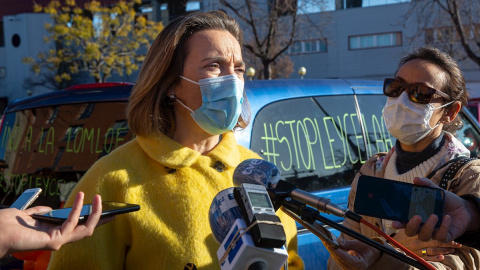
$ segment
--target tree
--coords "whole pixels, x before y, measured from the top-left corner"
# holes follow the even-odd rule
[[[415,40],[421,35],[425,35],[425,41],[429,44],[433,44],[438,47],[449,53],[458,60],[470,59],[480,67],[480,0],[424,0],[422,1],[412,1],[409,10],[405,16],[406,18],[416,20],[418,27],[415,35],[410,39]]]
[[[220,0],[220,4],[232,12],[240,22],[245,34],[244,47],[247,51],[245,56],[251,55],[257,59],[245,59],[253,63],[260,62],[262,68],[256,67],[259,69],[259,78],[268,79],[283,77],[287,78],[293,70],[291,62],[284,54],[288,49],[302,34],[299,30],[299,24],[304,32],[317,37],[321,35],[321,29],[323,24],[318,22],[314,23],[310,21],[309,15],[303,12],[307,5],[310,6],[322,7],[324,4],[322,0],[307,0],[303,1],[291,0]],[[286,64],[287,69],[279,65]]]
[[[83,8],[78,7],[74,0],[66,0],[64,6],[58,0],[54,0],[45,6],[34,4],[34,12],[45,12],[51,16],[53,23],[46,23],[45,27],[50,35],[45,38],[45,42],[50,42],[55,46],[47,52],[39,53],[36,59],[28,57],[23,59],[24,63],[31,64],[33,71],[37,74],[43,74],[44,79],[33,79],[25,83],[36,84],[44,82],[57,87],[61,87],[72,78],[72,75],[85,71],[95,78],[95,82],[104,82],[114,73],[121,75],[125,72],[129,75],[134,71],[138,70],[140,64],[143,60],[150,44],[163,28],[162,24],[148,20],[136,11],[136,7],[141,4],[141,0],[122,0],[109,7],[101,6],[100,2],[94,0],[85,4]]]

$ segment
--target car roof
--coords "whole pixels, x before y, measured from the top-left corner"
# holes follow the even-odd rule
[[[269,80],[247,81],[245,87],[251,108],[252,119],[261,108],[270,103],[286,99],[314,96],[341,95],[366,94],[381,94],[383,82],[371,80],[354,80],[336,79],[300,80],[285,79],[281,80]]]
[[[133,86],[133,84],[123,84],[111,87],[89,88],[85,89],[65,90],[60,90],[22,99],[16,100],[9,104],[6,109],[5,113],[28,109],[35,108],[68,104],[88,103],[110,101],[112,102],[117,101],[127,101]]]
[[[266,80],[246,81],[245,86],[252,110],[256,113],[258,109],[271,102],[286,99],[310,96],[335,95],[372,94],[380,94],[382,85],[380,81],[368,80],[355,80],[335,79],[313,80],[298,80],[285,79],[281,80]],[[77,87],[73,90],[61,90],[18,100],[11,102],[6,110],[9,112],[26,109],[66,104],[106,101],[127,101],[131,91],[133,84],[122,84],[116,86],[99,88],[91,87],[84,89]]]
[[[282,100],[305,97],[318,96],[341,95],[349,95],[360,94],[364,95],[375,94],[381,94],[383,82],[371,80],[324,79],[283,79],[281,80],[258,80],[245,82],[245,89],[251,109],[251,119],[254,119],[257,114],[262,108],[268,104]],[[35,108],[68,104],[94,103],[97,102],[127,102],[133,86],[133,84],[123,84],[111,87],[96,88],[89,84],[85,90],[80,85],[73,90],[61,90],[14,101],[8,105],[5,112],[8,113]],[[250,144],[250,138],[252,122],[242,131],[236,132],[238,143],[248,148]]]

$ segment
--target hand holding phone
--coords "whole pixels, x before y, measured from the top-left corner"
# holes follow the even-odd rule
[[[358,180],[356,195],[354,205],[354,211],[358,214],[380,218],[390,220],[394,220],[407,223],[414,215],[419,215],[425,222],[431,214],[436,214],[439,219],[436,226],[440,226],[443,216],[444,196],[444,190],[439,188],[417,186],[413,184],[407,183],[375,177],[361,175]]]
[[[108,222],[111,219],[107,218],[100,220],[102,208],[101,199],[99,195],[94,196],[92,200],[92,212],[85,224],[78,224],[78,219],[83,204],[84,192],[78,192],[73,203],[73,209],[69,218],[63,224],[57,224],[45,222],[40,222],[32,217],[33,214],[38,212],[51,211],[51,207],[41,206],[37,206],[29,208],[25,210],[20,210],[11,208],[7,209],[1,209],[0,214],[0,225],[2,232],[2,241],[0,251],[0,258],[10,253],[28,250],[58,250],[63,244],[73,242],[92,235],[96,227]]]
[[[102,211],[101,218],[107,217],[139,210],[140,206],[135,204],[131,204],[120,202],[106,201],[102,201]],[[66,221],[69,215],[73,208],[64,208],[51,211],[47,213],[39,214],[34,214],[31,216],[35,219],[44,221],[56,224],[60,224]],[[85,223],[92,212],[92,204],[83,205],[78,221],[79,224]]]

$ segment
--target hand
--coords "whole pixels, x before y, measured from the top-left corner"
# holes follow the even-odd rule
[[[112,218],[106,219],[99,222],[102,210],[101,198],[98,194],[93,198],[92,205],[92,212],[85,224],[77,225],[83,203],[84,196],[83,192],[79,192],[76,197],[70,214],[67,220],[61,225],[54,224],[36,220],[30,216],[35,213],[44,213],[52,210],[51,208],[43,206],[33,207],[26,210],[21,210],[10,208],[0,210],[0,257],[15,252],[29,250],[38,250],[42,249],[57,250],[64,244],[76,241],[92,235],[95,228],[113,219]]]
[[[439,228],[435,229],[438,218],[436,215],[431,215],[421,227],[421,216],[415,215],[406,225],[396,221],[392,224],[396,229],[405,227],[405,234],[409,236],[413,236],[418,234],[418,239],[424,241],[428,241],[433,238],[443,242],[450,242],[457,238],[470,229],[469,226],[476,223],[474,221],[478,217],[479,213],[475,213],[475,209],[471,203],[448,191],[445,191],[444,212],[445,215]],[[414,180],[414,184],[421,186],[438,187],[428,179],[415,177]]]
[[[336,249],[333,248],[328,245],[325,245],[331,256],[343,269],[360,270],[366,269],[375,263],[379,259],[381,255],[380,251],[358,240],[351,240],[337,239],[340,246],[340,248]]]
[[[426,242],[421,240],[416,236],[410,237],[406,235],[404,230],[399,230],[395,235],[394,239],[402,245],[417,255],[426,260],[431,261],[435,261],[439,262],[445,259],[443,255],[450,254],[455,252],[455,248],[461,247],[462,245],[455,242],[445,243],[435,240],[428,241]],[[421,253],[425,249],[425,254]]]

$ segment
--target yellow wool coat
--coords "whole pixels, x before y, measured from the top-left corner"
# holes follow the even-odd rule
[[[259,157],[255,153],[237,144],[233,132],[223,134],[221,142],[209,153],[205,155],[181,145],[162,134],[146,137],[139,136],[96,162],[77,185],[67,201],[66,206],[71,206],[77,191],[84,191],[87,203],[96,194],[100,194],[103,200],[134,203],[140,205],[140,211],[117,216],[115,220],[96,229],[93,236],[64,246],[58,251],[53,253],[48,269],[99,269],[103,270],[118,269],[192,269],[193,264],[197,269],[220,269],[216,253],[220,245],[213,237],[208,220],[210,204],[219,191],[233,186],[232,176],[236,166],[245,159]],[[302,269],[303,264],[296,252],[297,246],[295,222],[282,212],[278,211],[286,232],[288,244],[290,269]]]

